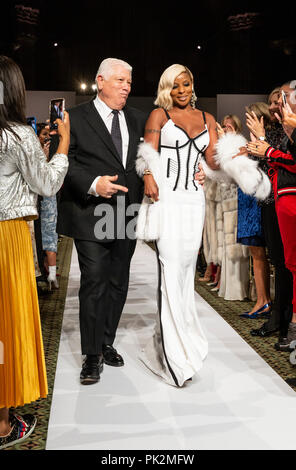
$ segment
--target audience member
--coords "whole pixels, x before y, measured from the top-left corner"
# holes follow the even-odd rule
[[[248,246],[251,254],[253,264],[254,280],[256,288],[256,293],[257,299],[251,311],[239,315],[244,318],[253,319],[266,316],[271,310],[270,285],[270,270],[265,248],[265,241],[262,228],[261,219],[261,209],[255,197],[246,194],[238,187],[238,218],[237,241],[243,245]],[[262,102],[258,102],[246,107],[247,114],[254,112],[258,119],[264,122],[265,127],[269,129],[271,120],[268,105]],[[251,133],[251,139],[256,140],[256,137]]]
[[[33,258],[31,238],[26,220],[38,217],[36,206],[37,194],[51,196],[60,188],[68,168],[68,160],[67,156],[70,138],[69,119],[66,113],[65,122],[57,121],[60,138],[58,152],[48,164],[35,132],[26,124],[25,111],[25,85],[21,71],[14,61],[5,56],[0,56],[0,77],[4,90],[4,101],[0,106],[0,247],[0,340],[4,350],[4,360],[0,365],[0,450],[25,440],[33,431],[36,424],[36,417],[31,414],[20,415],[12,412],[11,408],[15,408],[47,396],[48,390],[41,328]]]
[[[295,202],[296,188],[296,130],[287,124],[287,113],[296,113],[295,90],[292,86],[293,82],[286,82],[280,89],[279,101],[280,115],[279,119],[283,119],[283,128],[286,134],[281,144],[280,151],[273,147],[268,141],[258,140],[247,144],[248,151],[259,157],[266,159],[269,165],[274,171],[272,175],[272,181],[275,198],[275,208],[284,249],[284,254],[286,267],[291,271],[293,277],[292,302],[292,310],[281,317],[282,322],[281,329],[285,328],[289,319],[288,329],[286,337],[281,337],[279,342],[276,346],[277,349],[289,349],[289,343],[296,339],[296,240],[295,236],[296,222],[296,206]],[[285,104],[281,93],[283,93],[287,103]]]

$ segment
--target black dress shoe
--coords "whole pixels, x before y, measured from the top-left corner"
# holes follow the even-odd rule
[[[115,348],[111,345],[103,345],[102,350],[105,364],[116,367],[124,366],[124,362],[122,356],[118,354]]]
[[[269,328],[265,325],[267,324],[265,322],[260,328],[251,330],[250,333],[252,336],[267,337],[273,334],[278,331],[278,328]]]
[[[100,374],[102,373],[104,360],[103,359],[103,354],[99,355],[87,355],[83,363],[82,369],[80,375],[80,383],[84,385],[90,385],[96,383],[100,380]]]

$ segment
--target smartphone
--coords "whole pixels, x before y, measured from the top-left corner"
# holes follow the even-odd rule
[[[286,106],[287,104],[287,100],[285,92],[282,90],[281,93],[282,93],[282,97],[283,105]]]
[[[26,118],[27,122],[27,124],[31,126],[34,130],[37,135],[37,122],[35,117],[33,115],[32,117],[28,117]]]
[[[49,110],[50,128],[52,130],[57,129],[58,125],[53,122],[58,118],[63,120],[64,116],[65,106],[65,99],[63,98],[57,98],[50,100],[49,106]]]

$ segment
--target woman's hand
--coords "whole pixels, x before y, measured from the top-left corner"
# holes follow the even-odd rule
[[[205,174],[201,163],[200,162],[198,166],[199,170],[195,175],[194,179],[198,181],[199,184],[203,186],[205,181],[206,176]]]
[[[253,110],[252,114],[246,113],[247,118],[246,120],[246,124],[251,133],[258,139],[261,136],[265,136],[264,120],[263,116],[261,117],[259,122],[259,120]]]
[[[158,187],[153,177],[153,175],[144,175],[144,192],[146,196],[155,202],[158,201],[159,192]]]
[[[275,116],[282,125],[284,131],[291,141],[291,136],[296,126],[296,122],[295,121],[296,115],[293,113],[289,103],[287,103],[282,105],[280,109],[281,113],[281,115],[275,112]]]
[[[239,150],[239,152],[231,158],[233,159],[237,157],[242,155],[246,155],[248,152],[248,151],[247,147],[240,147]]]
[[[61,139],[65,139],[65,140],[69,139],[70,141],[70,122],[69,115],[67,111],[64,111],[64,116],[63,120],[59,119],[59,118],[55,121],[54,122],[58,127],[56,133],[54,130],[53,132],[58,134],[59,135]]]
[[[224,130],[218,122],[216,122],[216,129],[218,136],[219,139],[221,137],[225,134]]]
[[[296,114],[292,112],[292,110],[289,111],[289,110],[284,107],[282,109],[282,120],[281,120],[283,125],[293,127],[291,128],[296,128]]]
[[[49,156],[50,140],[48,140],[48,141],[44,143],[43,148],[44,153],[45,153],[47,159],[48,161]]]
[[[254,142],[250,142],[246,144],[246,147],[248,151],[248,153],[261,158],[264,158],[266,150],[270,147],[270,144],[264,141],[258,140]]]
[[[55,134],[59,134],[60,140],[59,145],[56,153],[66,154],[67,155],[68,153],[70,141],[70,121],[68,112],[64,111],[64,120],[58,119],[54,122],[58,125],[58,129],[49,133],[52,135]]]

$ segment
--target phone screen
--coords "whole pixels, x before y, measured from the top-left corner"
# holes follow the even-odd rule
[[[64,116],[65,106],[65,100],[66,99],[62,98],[51,99],[49,106],[50,121],[50,125],[51,129],[57,129],[57,125],[53,123],[58,118],[63,120]]]
[[[26,118],[27,122],[27,124],[31,126],[34,130],[37,135],[37,124],[36,119],[33,115],[32,117],[28,117]]]
[[[286,107],[287,102],[286,95],[284,91],[282,89],[282,95],[283,103]]]

